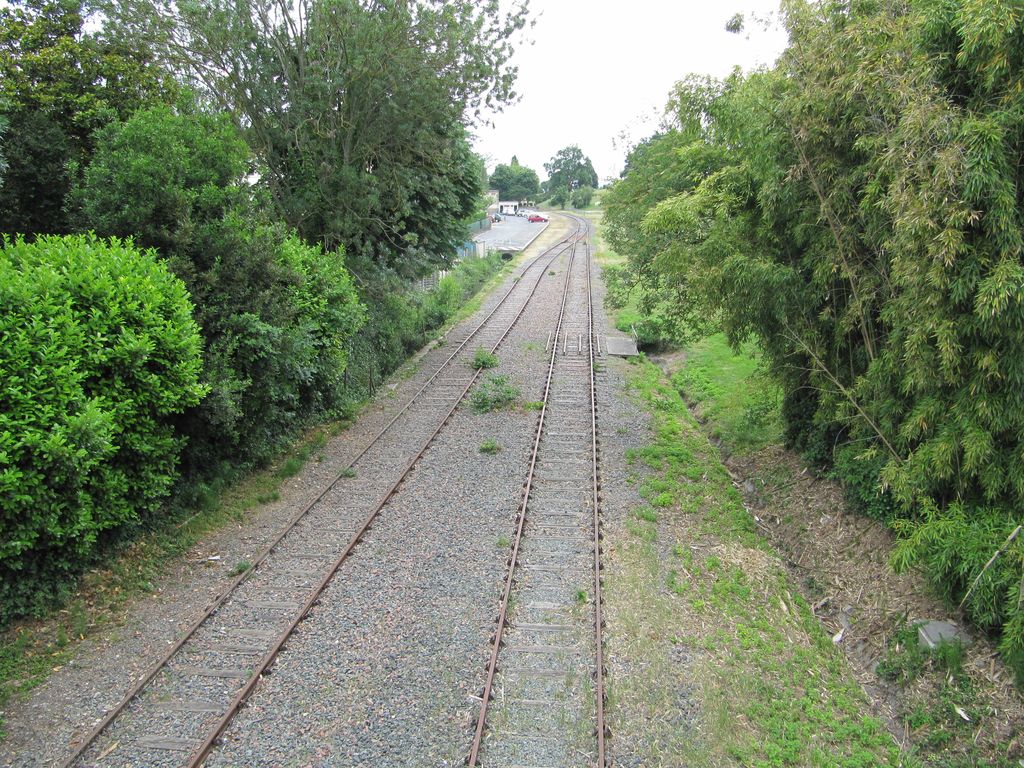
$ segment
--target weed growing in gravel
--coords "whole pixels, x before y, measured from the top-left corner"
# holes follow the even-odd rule
[[[496,454],[497,452],[501,450],[501,446],[494,439],[487,439],[479,447],[479,452],[490,455]]]
[[[523,408],[528,411],[539,411],[543,409],[544,405],[543,401],[528,401],[523,403]]]
[[[350,466],[341,471],[340,476],[346,478],[352,478],[356,477],[357,473],[354,467]]]
[[[471,395],[471,403],[475,411],[479,413],[485,413],[507,407],[519,397],[519,391],[510,384],[506,376],[491,376],[480,383]]]
[[[575,594],[574,598],[577,603],[582,604],[586,603],[588,599],[588,594],[587,590],[583,589],[578,589]]]
[[[549,270],[548,274],[551,276],[557,275],[556,274],[555,270]]]
[[[647,506],[639,506],[633,510],[635,516],[640,519],[648,522],[655,523],[658,521],[658,516],[655,510]]]
[[[280,494],[276,490],[268,493],[261,493],[256,496],[257,503],[266,504],[275,502],[280,499]]]
[[[502,534],[498,538],[496,543],[497,547],[502,549],[510,547],[510,541],[506,535]]]
[[[246,572],[252,568],[252,564],[246,560],[240,560],[235,566],[235,567],[227,574],[232,577],[240,575]]]
[[[472,362],[472,367],[477,370],[490,369],[497,367],[499,363],[499,359],[497,355],[481,347],[476,349],[474,355]]]

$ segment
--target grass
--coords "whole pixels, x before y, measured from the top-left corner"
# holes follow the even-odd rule
[[[779,559],[759,534],[718,456],[677,391],[655,366],[642,360],[630,370],[630,388],[640,405],[652,415],[652,440],[626,455],[646,503],[635,507],[620,533],[605,543],[614,551],[606,571],[606,599],[610,630],[609,651],[629,657],[634,673],[612,676],[609,711],[618,734],[630,733],[627,748],[638,765],[722,766],[863,768],[893,762],[898,753],[881,723],[869,715],[869,704],[850,674],[845,661],[788,578]],[[681,692],[698,703],[696,726],[682,717]]]
[[[177,515],[166,514],[137,538],[111,552],[102,564],[84,574],[75,593],[64,606],[43,619],[17,622],[0,634],[0,711],[15,697],[25,695],[73,658],[77,643],[121,621],[131,601],[152,592],[154,584],[169,564],[189,551],[205,534],[242,520],[248,510],[280,498],[279,487],[284,479],[298,473],[309,459],[322,448],[337,425],[327,425],[307,433],[279,463],[222,488],[209,488],[195,508]],[[237,564],[230,575],[239,575],[238,568],[248,564],[244,561]],[[5,736],[4,724],[0,718],[0,740]]]
[[[501,450],[501,446],[494,439],[487,439],[479,447],[479,452],[485,454],[491,455],[495,454]]]
[[[684,395],[689,402],[698,406],[703,416],[713,423],[712,434],[721,439],[732,452],[755,451],[770,444],[781,442],[782,435],[781,404],[781,390],[762,372],[756,344],[748,343],[737,353],[731,348],[722,334],[715,334],[687,348],[685,365],[673,375],[673,383]]]
[[[281,479],[292,477],[299,474],[314,453],[319,453],[326,444],[328,435],[322,430],[317,430],[311,438],[305,441],[286,458],[276,470],[276,476]]]

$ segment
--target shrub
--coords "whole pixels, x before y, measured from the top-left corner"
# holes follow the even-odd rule
[[[483,413],[501,409],[511,404],[519,395],[519,391],[509,384],[507,376],[490,376],[478,385],[471,394],[471,402],[475,411]]]
[[[203,377],[211,389],[208,398],[178,419],[178,427],[189,440],[183,464],[182,500],[188,503],[206,481],[267,460],[307,423],[338,408],[344,400],[344,375],[350,337],[362,324],[364,315],[341,254],[305,245],[283,225],[268,221],[255,209],[250,190],[239,183],[248,159],[247,147],[225,116],[175,112],[162,106],[138,112],[126,122],[112,124],[98,133],[95,156],[73,198],[85,221],[102,234],[133,235],[143,244],[157,248],[190,289],[206,345]]]
[[[594,190],[592,187],[584,185],[572,191],[570,198],[572,207],[579,209],[587,208],[590,204],[593,198]]]
[[[497,367],[499,363],[499,359],[497,355],[482,347],[476,349],[474,355],[472,362],[472,367],[478,370],[489,369]]]
[[[174,482],[182,441],[175,435],[169,418],[200,401],[201,340],[186,289],[154,256],[117,239],[105,242],[93,236],[43,237],[31,244],[5,239],[0,254],[0,418],[0,580],[0,621],[44,608],[67,578],[86,563],[103,533],[131,525],[155,510]]]
[[[264,463],[305,425],[340,408],[345,401],[344,380],[350,337],[361,327],[365,315],[340,253],[327,253],[318,247],[306,246],[282,226],[256,222],[250,217],[233,214],[205,225],[196,234],[194,248],[170,261],[194,291],[198,318],[208,345],[204,377],[211,387],[210,396],[181,419],[181,430],[190,438],[184,473],[193,480],[208,477],[215,468],[243,467]]]

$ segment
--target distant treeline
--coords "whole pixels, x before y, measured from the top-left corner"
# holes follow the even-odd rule
[[[468,146],[466,127],[480,108],[512,98],[511,37],[524,23],[522,10],[503,16],[495,3],[322,0],[229,4],[214,14],[201,4],[171,6],[126,0],[105,4],[93,20],[78,0],[24,0],[0,8],[0,527],[0,622],[50,606],[103,543],[124,537],[157,515],[200,498],[242,470],[265,463],[307,424],[344,414],[429,337],[499,265],[495,258],[460,264],[429,294],[410,289],[413,279],[450,264],[472,218],[481,210],[485,168]]]
[[[641,290],[651,333],[680,340],[708,330],[723,330],[734,344],[755,338],[782,390],[787,443],[820,464],[832,466],[861,510],[887,521],[899,535],[895,566],[920,565],[955,606],[959,601],[975,624],[1000,633],[1003,654],[1024,671],[1024,493],[1024,130],[1024,12],[1015,0],[856,0],[785,4],[790,45],[774,68],[720,81],[690,77],[672,92],[664,130],[631,151],[625,173],[604,198],[610,242],[630,263],[616,278],[620,290]]]

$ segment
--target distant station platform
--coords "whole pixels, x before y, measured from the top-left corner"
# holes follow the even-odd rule
[[[549,224],[540,222],[534,223],[529,222],[526,217],[514,216],[503,216],[501,221],[493,223],[490,229],[475,236],[474,241],[486,244],[491,249],[500,250],[521,251]]]

